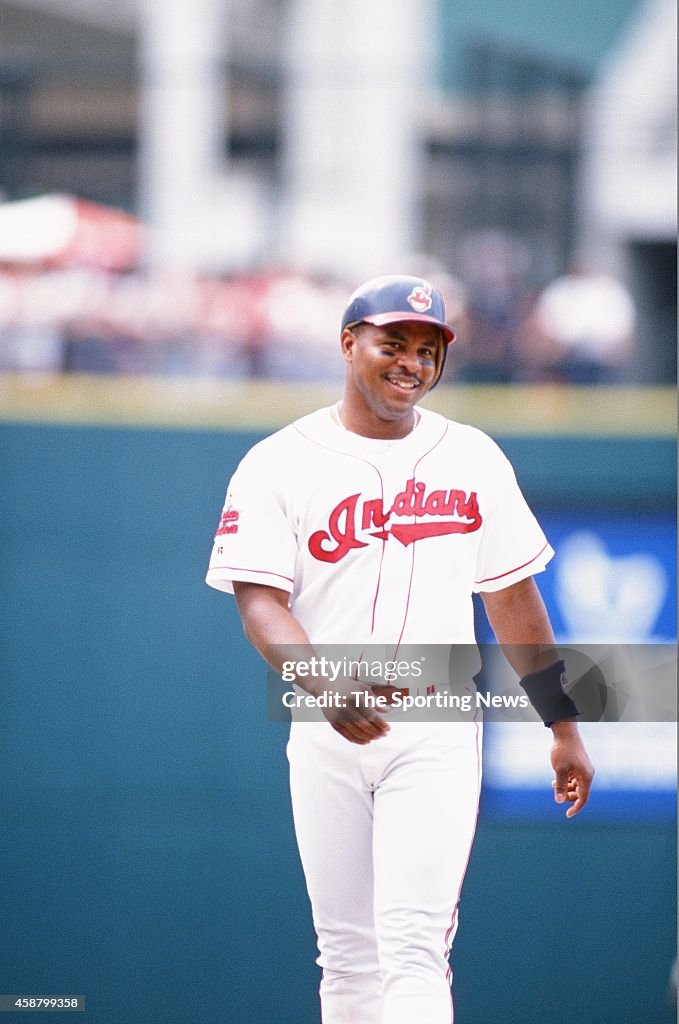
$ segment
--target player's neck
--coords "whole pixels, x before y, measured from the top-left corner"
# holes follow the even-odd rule
[[[383,440],[397,440],[408,436],[418,424],[420,417],[419,411],[413,408],[407,414],[395,420],[386,420],[382,419],[369,409],[356,409],[346,398],[336,407],[338,421],[348,431],[367,438]]]

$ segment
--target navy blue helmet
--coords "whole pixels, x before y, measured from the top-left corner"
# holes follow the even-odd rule
[[[456,334],[446,322],[444,301],[440,292],[424,279],[410,276],[388,275],[369,280],[363,284],[352,294],[342,319],[341,329],[363,321],[378,326],[399,322],[414,321],[431,323],[439,327],[448,343],[455,340]]]

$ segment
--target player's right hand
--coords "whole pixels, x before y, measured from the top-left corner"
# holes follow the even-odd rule
[[[374,696],[371,687],[355,680],[346,679],[333,684],[333,689],[341,694],[345,704],[341,707],[322,708],[324,715],[333,729],[350,742],[360,745],[365,745],[387,734],[390,728],[380,711],[366,705],[361,696],[362,692]]]

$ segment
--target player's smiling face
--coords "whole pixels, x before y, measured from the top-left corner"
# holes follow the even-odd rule
[[[344,330],[341,341],[343,353],[347,367],[342,416],[345,426],[354,432],[372,437],[395,438],[405,436],[412,428],[414,420],[413,407],[435,382],[439,351],[444,342],[440,331],[435,325],[416,321],[406,321],[379,327],[365,323]]]

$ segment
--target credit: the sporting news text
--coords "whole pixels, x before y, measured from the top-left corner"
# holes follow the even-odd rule
[[[318,695],[301,694],[291,689],[282,695],[283,706],[287,708],[346,708],[352,704],[359,708],[370,708],[378,710],[453,709],[466,713],[479,708],[529,708],[529,699],[524,695],[500,695],[477,691],[460,695],[451,693],[445,691],[425,694],[403,694],[396,690],[390,697],[365,690],[351,690],[347,692],[327,690]]]

